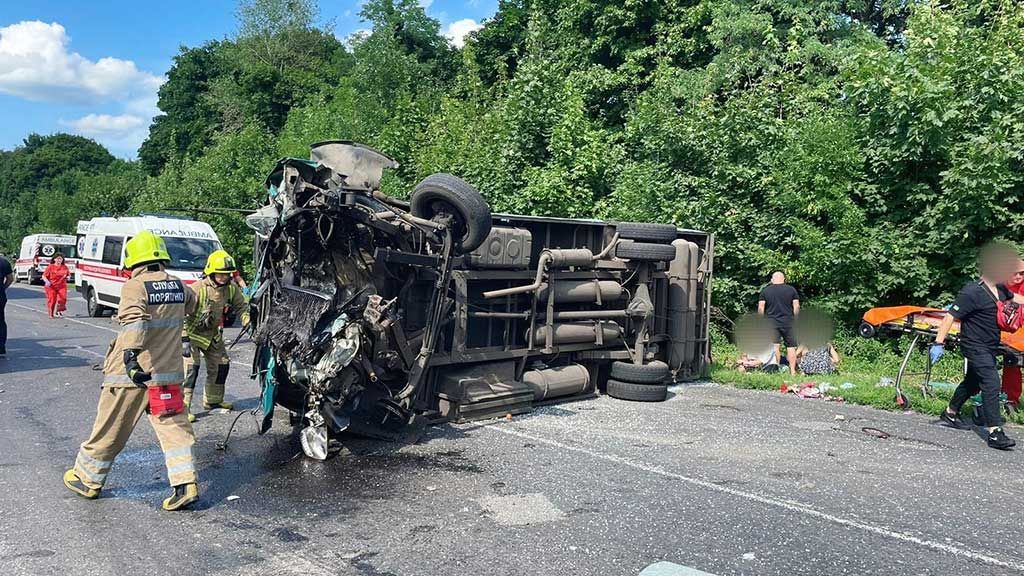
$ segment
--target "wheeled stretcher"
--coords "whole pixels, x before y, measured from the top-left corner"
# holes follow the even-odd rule
[[[923,376],[922,393],[927,396],[930,392],[930,384],[932,365],[930,356],[926,354],[926,363],[924,372],[907,372],[912,353],[920,348],[926,348],[935,341],[939,325],[947,313],[945,309],[914,306],[899,306],[874,308],[867,310],[857,331],[862,337],[871,338],[881,335],[896,336],[905,334],[912,336],[911,342],[903,357],[895,382],[897,404],[904,408],[909,407],[909,399],[903,391],[904,380],[908,376]],[[1005,359],[1019,366],[1024,353],[1024,329],[1014,333],[1001,333],[1001,351]],[[959,321],[955,321],[948,334],[945,342],[948,349],[958,345],[960,329]]]

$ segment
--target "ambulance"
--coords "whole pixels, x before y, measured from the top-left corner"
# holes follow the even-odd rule
[[[76,237],[69,235],[45,234],[34,234],[23,238],[18,258],[15,262],[15,277],[17,281],[25,281],[31,284],[43,284],[42,276],[52,257],[59,253],[63,256],[73,278],[75,274],[77,261],[76,256]]]
[[[89,315],[98,318],[108,311],[116,311],[119,305],[121,288],[130,275],[124,264],[124,244],[139,232],[146,230],[164,238],[171,261],[165,266],[169,273],[190,284],[200,279],[209,254],[223,247],[210,224],[195,220],[155,215],[144,215],[136,217],[100,217],[78,222],[77,232],[78,270],[75,283],[77,291],[85,298]]]

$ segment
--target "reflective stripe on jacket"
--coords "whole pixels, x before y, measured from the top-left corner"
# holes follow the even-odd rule
[[[133,270],[132,275],[123,285],[117,320],[122,328],[110,346],[105,360],[103,387],[127,387],[134,386],[126,372],[123,359],[124,350],[139,349],[138,361],[142,369],[153,376],[152,382],[160,384],[181,383],[183,379],[180,338],[185,317],[195,313],[196,300],[194,295],[181,280],[168,274],[162,270],[143,267]]]
[[[207,277],[189,287],[195,294],[197,305],[196,313],[187,319],[184,332],[189,338],[193,345],[203,350],[207,349],[222,336],[225,310],[230,310],[239,314],[242,325],[246,326],[249,322],[248,304],[240,289],[232,281],[223,286],[216,285],[211,277]]]

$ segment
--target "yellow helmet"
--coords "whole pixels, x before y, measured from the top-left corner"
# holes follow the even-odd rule
[[[130,269],[146,264],[157,262],[170,262],[170,257],[163,239],[149,231],[142,231],[127,242],[125,246],[125,266]]]
[[[227,251],[220,249],[210,254],[203,272],[208,276],[215,273],[223,273],[230,274],[236,271],[236,265],[234,260]]]

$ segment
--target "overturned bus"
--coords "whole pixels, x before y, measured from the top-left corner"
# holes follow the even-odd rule
[[[383,171],[398,164],[371,148],[353,142],[333,141],[313,145],[310,159],[282,159],[266,180],[267,202],[246,221],[256,231],[253,324],[256,351],[252,370],[262,387],[262,432],[269,430],[275,405],[290,410],[307,456],[326,458],[329,437],[345,432],[392,438],[415,419],[462,421],[527,412],[539,404],[585,398],[602,391],[625,400],[664,401],[668,383],[703,377],[709,362],[708,318],[713,258],[713,235],[668,225],[492,214],[484,198],[468,183],[448,174],[433,174],[414,187],[407,203],[379,192]]]

